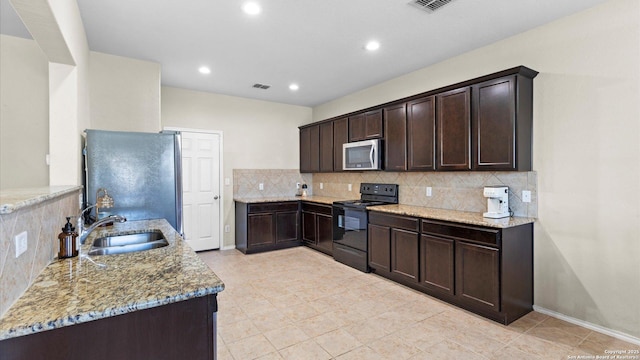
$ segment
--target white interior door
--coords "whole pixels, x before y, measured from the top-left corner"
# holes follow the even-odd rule
[[[181,132],[182,139],[183,197],[183,210],[184,238],[195,251],[207,250],[220,248],[220,236],[221,192],[220,188],[221,158],[220,149],[221,137],[219,133]]]

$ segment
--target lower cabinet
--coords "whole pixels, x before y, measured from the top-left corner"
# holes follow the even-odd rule
[[[305,202],[301,202],[301,217],[302,239],[305,245],[330,255],[333,253],[333,237],[332,233],[333,229],[332,210],[332,206],[315,203]]]
[[[298,218],[298,201],[291,201],[289,202],[246,203],[236,202],[236,248],[244,253],[252,253],[272,250],[300,245]]]
[[[17,337],[0,341],[0,356],[3,360],[24,359],[78,360],[91,359],[99,360],[124,359],[193,359],[212,360],[216,358],[216,330],[217,300],[216,295],[212,294],[166,305],[135,311],[119,315]]]
[[[527,224],[506,228],[492,228],[442,221],[422,219],[372,211],[369,215],[369,265],[375,273],[501,323],[509,324],[532,310],[533,298],[533,224]]]

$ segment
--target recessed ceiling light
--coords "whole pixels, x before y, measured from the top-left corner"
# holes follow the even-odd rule
[[[198,70],[201,74],[210,74],[211,72],[210,68],[209,68],[205,66],[201,66]]]
[[[297,91],[299,89],[299,85],[294,83],[293,83],[289,85],[289,89],[292,91]]]
[[[259,4],[255,2],[248,2],[244,4],[242,8],[245,13],[249,15],[256,15],[260,13],[261,12],[261,8]]]
[[[381,44],[377,41],[370,41],[365,45],[365,49],[369,51],[374,51],[379,49],[380,45]]]

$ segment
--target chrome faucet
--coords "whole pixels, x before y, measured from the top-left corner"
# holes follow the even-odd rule
[[[111,222],[118,222],[122,223],[128,220],[124,217],[119,215],[111,215],[104,218],[98,220],[85,229],[84,226],[84,221],[82,218],[85,211],[90,208],[86,208],[81,214],[78,221],[78,231],[80,239],[80,243],[84,244],[86,239],[90,233],[98,227],[104,224]]]

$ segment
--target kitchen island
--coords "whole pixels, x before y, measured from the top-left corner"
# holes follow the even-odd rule
[[[95,230],[82,247],[81,253],[87,253],[94,239],[113,234],[132,233],[159,230],[169,242],[168,246],[150,250],[117,255],[94,256],[90,259],[79,257],[54,261],[45,268],[36,280],[0,319],[0,352],[2,359],[46,358],[50,359],[167,358],[213,359],[215,354],[215,325],[217,306],[216,295],[224,289],[224,284],[200,259],[176,231],[164,219],[119,223]]]

